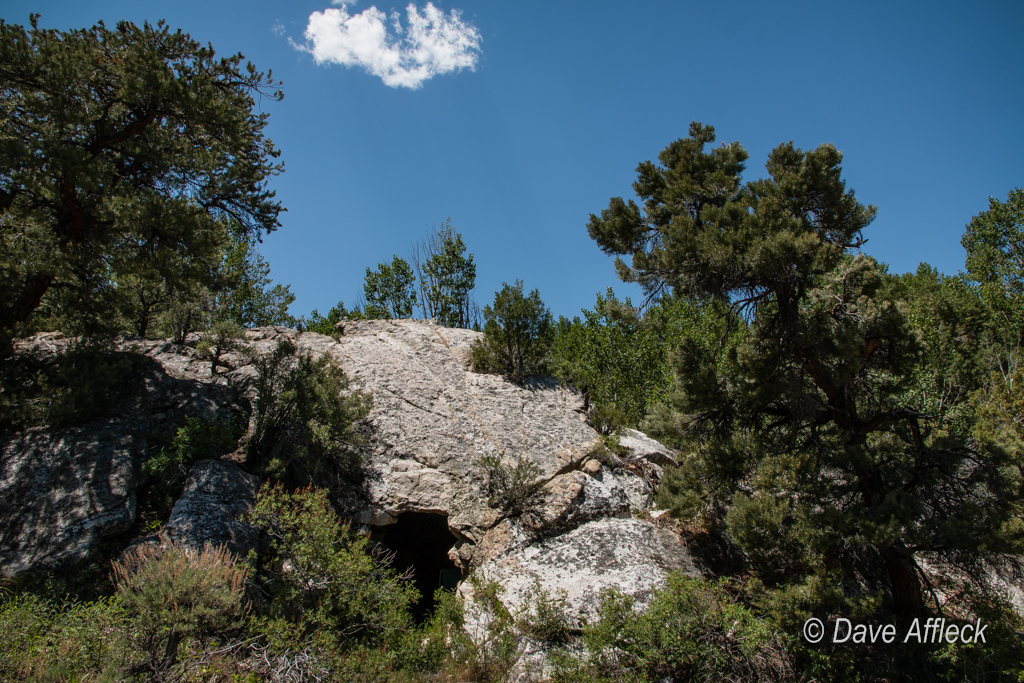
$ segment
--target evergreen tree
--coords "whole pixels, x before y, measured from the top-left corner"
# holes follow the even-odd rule
[[[632,256],[631,264],[616,262],[620,275],[652,292],[668,286],[682,297],[710,297],[722,302],[725,324],[744,330],[721,350],[686,341],[675,355],[676,385],[668,409],[659,410],[652,425],[663,435],[696,444],[695,461],[668,488],[720,503],[726,528],[767,584],[776,588],[780,600],[866,610],[879,590],[886,592],[897,612],[913,615],[924,607],[918,555],[927,552],[983,581],[986,562],[1015,558],[1024,546],[1024,529],[1016,515],[1021,486],[1005,451],[977,449],[966,436],[934,429],[934,418],[907,396],[923,351],[893,280],[876,261],[856,253],[876,209],[860,204],[841,178],[841,154],[829,144],[805,153],[787,142],[768,155],[767,178],[742,185],[740,176],[747,153],[736,143],[704,151],[715,138],[713,127],[693,123],[688,138],[674,142],[660,156],[661,165],[640,163],[635,188],[645,207],[615,198],[601,217],[591,216],[589,232],[605,252]]]
[[[473,367],[475,372],[504,374],[518,380],[533,375],[542,374],[547,371],[546,358],[548,349],[554,336],[554,328],[550,311],[546,309],[537,290],[533,290],[528,296],[523,296],[523,282],[517,281],[513,286],[503,283],[502,289],[496,293],[493,306],[484,306],[483,313],[485,324],[483,330],[484,338],[473,346]]]
[[[115,31],[102,25],[67,32],[39,29],[33,14],[30,29],[0,22],[0,297],[0,356],[10,352],[10,339],[36,312],[79,317],[83,331],[102,326],[117,307],[117,283],[140,278],[151,293],[138,299],[144,319],[157,300],[187,289],[196,281],[205,286],[216,272],[230,219],[249,237],[277,228],[281,206],[265,183],[283,168],[273,161],[279,154],[263,135],[268,115],[252,113],[255,95],[281,98],[270,77],[248,65],[241,69],[242,55],[216,60],[212,49],[165,27],[119,22]],[[148,324],[141,318],[135,331],[148,332]]]

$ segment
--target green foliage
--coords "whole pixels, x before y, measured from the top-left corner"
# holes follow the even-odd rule
[[[265,183],[283,167],[272,162],[279,154],[263,135],[268,114],[253,114],[254,96],[281,97],[270,77],[241,62],[241,55],[216,60],[212,49],[165,27],[119,22],[115,31],[100,24],[87,29],[64,31],[38,29],[34,16],[32,28],[0,23],[0,271],[0,280],[8,286],[0,302],[0,355],[8,355],[10,338],[36,313],[78,320],[77,327],[87,332],[109,326],[118,299],[138,281],[167,295],[193,285],[208,286],[217,269],[229,221],[249,237],[277,228],[281,207]]]
[[[318,358],[298,353],[294,345],[287,341],[279,344],[274,351],[256,360],[255,399],[252,434],[249,443],[249,452],[263,476],[282,479],[297,484],[337,484],[340,478],[352,479],[361,476],[361,459],[355,448],[358,437],[355,424],[369,413],[371,399],[369,395],[348,389],[348,379],[338,363],[327,354]]]
[[[350,646],[356,642],[372,646],[387,641],[393,634],[413,627],[409,608],[419,597],[413,584],[388,566],[387,558],[369,548],[367,538],[353,532],[334,514],[324,489],[304,489],[289,493],[279,485],[262,487],[249,518],[251,523],[272,538],[270,555],[261,559],[261,569],[271,580],[269,587],[272,599],[264,615],[259,617],[259,630],[278,634],[276,646],[280,649],[299,645],[313,635],[323,647]]]
[[[134,653],[126,636],[128,618],[118,600],[107,598],[85,603],[72,601],[55,602],[30,593],[8,595],[0,604],[0,679],[8,681],[22,680],[45,681],[98,680],[118,680],[118,674],[129,662]]]
[[[625,418],[624,425],[639,426],[651,408],[666,399],[672,380],[672,367],[669,361],[672,351],[685,340],[694,340],[703,347],[711,347],[725,331],[716,316],[716,307],[712,304],[699,305],[682,299],[667,297],[652,306],[643,315],[627,300],[620,302],[610,287],[604,296],[598,295],[594,309],[582,311],[584,317],[570,320],[560,316],[551,353],[552,370],[558,378],[585,391],[596,411],[607,417],[621,413]]]
[[[256,239],[242,232],[238,232],[233,237],[223,259],[216,288],[217,297],[214,306],[214,318],[230,323],[238,327],[281,326],[294,327],[297,320],[288,313],[288,308],[295,298],[288,285],[271,285],[270,267],[258,250]]]
[[[1006,203],[994,198],[989,199],[989,209],[972,218],[961,241],[967,253],[966,262],[967,273],[970,279],[981,284],[989,291],[985,293],[995,299],[1004,299],[1016,305],[1024,294],[1024,190],[1016,188],[1008,193]]]
[[[650,296],[668,286],[685,296],[712,294],[695,275],[680,268],[698,249],[714,246],[728,248],[734,239],[732,232],[716,237],[711,231],[712,223],[705,224],[741,197],[741,175],[749,154],[736,142],[722,145],[705,154],[704,147],[715,140],[715,128],[694,122],[690,126],[690,136],[673,142],[659,154],[660,166],[648,161],[639,163],[633,189],[643,201],[643,210],[632,200],[625,202],[619,197],[614,197],[599,218],[591,214],[587,231],[605,253],[632,256],[631,266],[616,255],[616,271],[622,281],[639,283]],[[741,254],[758,258],[758,252],[737,243]],[[762,257],[775,258],[777,252],[764,252]],[[691,263],[704,265],[705,259]],[[719,251],[726,258],[728,251]]]
[[[915,368],[912,382],[908,386],[905,402],[919,406],[922,412],[935,416],[935,427],[961,434],[968,433],[975,414],[970,399],[973,393],[984,386],[986,377],[991,370],[990,355],[994,339],[993,322],[978,288],[962,277],[946,277],[922,263],[916,273],[901,276],[893,290],[893,295],[906,301],[907,322],[920,337],[923,344],[922,362]]]
[[[205,459],[216,459],[235,450],[245,428],[237,421],[221,416],[208,417],[189,417],[172,435],[157,433],[148,435],[147,458],[142,467],[145,484],[140,496],[140,507],[161,517],[168,512],[180,495],[189,471],[197,461]]]
[[[58,428],[79,424],[91,418],[106,414],[127,397],[139,379],[144,360],[137,354],[114,352],[96,343],[80,342],[70,344],[67,349],[52,356],[24,352],[0,363],[0,432],[17,430],[40,425]]]
[[[217,367],[232,368],[221,360],[221,356],[226,352],[240,347],[240,342],[246,338],[243,331],[236,323],[229,321],[220,321],[215,323],[206,333],[196,349],[197,355],[201,357],[208,357],[211,363],[210,372],[211,376],[218,375]]]
[[[126,613],[133,623],[143,651],[150,653],[153,670],[166,669],[175,662],[179,645],[183,640],[194,638],[202,640],[237,629],[242,625],[246,607],[242,601],[248,572],[234,566],[234,559],[225,547],[215,548],[208,546],[200,551],[172,544],[164,549],[154,545],[143,544],[126,553],[123,559],[113,562],[112,567],[120,599]]]
[[[645,202],[644,212],[615,198],[601,218],[591,217],[590,232],[605,251],[632,255],[632,267],[620,263],[620,274],[652,291],[671,286],[677,296],[717,299],[723,325],[740,331],[723,339],[723,350],[687,340],[673,357],[676,380],[667,407],[650,423],[656,433],[694,449],[686,481],[697,486],[675,510],[679,515],[698,498],[717,500],[719,512],[733,506],[725,525],[760,577],[783,594],[820,577],[841,588],[847,611],[880,604],[878,594],[888,596],[883,609],[918,614],[925,603],[914,553],[933,550],[971,576],[984,577],[983,564],[1020,556],[1024,543],[1019,527],[1005,523],[1016,514],[1021,484],[1014,461],[1005,451],[977,449],[965,433],[955,433],[922,410],[919,369],[926,352],[901,295],[901,284],[869,257],[850,253],[862,244],[861,230],[874,218],[875,208],[861,205],[841,180],[840,153],[828,144],[806,153],[786,143],[768,155],[768,178],[740,185],[739,175],[746,153],[736,144],[704,153],[714,129],[694,123],[688,139],[675,142],[661,154],[664,167],[641,163],[636,189]]]
[[[367,267],[363,288],[366,304],[363,312],[366,318],[394,319],[411,318],[417,299],[414,286],[416,280],[412,267],[403,259],[395,255],[391,264],[379,263],[377,271],[372,271]]]
[[[550,311],[544,307],[537,290],[533,290],[528,296],[523,296],[523,283],[517,280],[513,287],[504,282],[502,289],[496,293],[493,306],[484,306],[483,315],[485,320],[484,337],[481,341],[474,343],[472,360],[474,372],[505,374],[517,380],[545,373],[547,352],[554,336],[554,328]]]
[[[632,598],[611,591],[603,594],[597,622],[584,628],[585,655],[575,657],[568,653],[558,659],[554,681],[705,681],[737,680],[778,681],[795,679],[787,640],[778,633],[770,622],[757,616],[749,609],[731,599],[728,582],[690,578],[676,572],[670,576],[666,586],[655,593],[649,607],[643,612],[636,612]]]
[[[500,454],[492,456],[482,456],[474,463],[486,472],[488,479],[489,504],[502,510],[507,514],[514,517],[522,514],[532,501],[538,489],[544,483],[539,478],[542,472],[533,460],[524,457],[519,459],[513,467],[504,463]]]
[[[506,676],[521,656],[525,646],[524,639],[516,626],[516,617],[505,607],[500,598],[501,588],[498,583],[471,576],[469,580],[472,598],[469,605],[464,606],[468,618],[473,624],[470,634],[470,647],[464,653],[464,678],[488,683],[506,680]]]
[[[629,421],[627,416],[624,412],[620,410],[615,402],[609,402],[597,406],[592,413],[590,421],[594,428],[603,435],[608,436],[617,432],[628,425]]]
[[[1024,190],[1015,187],[1004,203],[990,197],[990,208],[974,217],[967,226],[962,242],[967,254],[967,280],[976,287],[987,318],[988,328],[980,343],[979,364],[982,369],[981,391],[992,396],[975,398],[976,403],[999,403],[999,395],[1012,391],[1013,379],[1023,369],[1021,350],[1024,345]]]
[[[567,593],[563,588],[554,596],[548,591],[544,590],[537,578],[523,598],[524,607],[521,614],[517,615],[517,628],[521,634],[549,648],[563,646],[570,642],[576,625],[570,619],[566,604],[568,599]]]
[[[460,234],[454,231],[449,218],[441,227],[429,234],[425,241],[413,247],[412,264],[417,276],[419,304],[426,318],[435,319],[444,327],[470,328],[476,317],[475,305],[470,294],[475,285],[476,269],[472,254],[465,256],[466,247]]]
[[[317,309],[313,309],[308,320],[301,316],[297,323],[297,329],[301,331],[312,332],[338,338],[339,332],[336,325],[346,318],[362,318],[361,312],[357,309],[354,316],[345,307],[342,300],[329,310],[327,316],[321,316]]]

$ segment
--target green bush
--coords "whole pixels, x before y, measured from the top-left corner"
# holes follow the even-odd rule
[[[517,626],[522,634],[550,648],[567,644],[572,637],[575,626],[571,620],[566,607],[567,593],[563,588],[555,596],[543,589],[538,579],[536,579],[524,598],[524,608],[517,618]]]
[[[211,363],[210,371],[211,377],[218,374],[218,367],[232,368],[220,359],[224,353],[239,348],[245,337],[244,331],[239,325],[231,321],[217,321],[204,335],[196,350],[198,356],[209,358]]]
[[[302,489],[289,494],[279,485],[262,487],[249,518],[251,523],[271,537],[270,554],[260,558],[260,569],[271,599],[254,623],[255,628],[266,635],[277,650],[299,649],[310,638],[329,650],[361,643],[368,646],[387,642],[392,635],[411,629],[413,625],[409,609],[419,596],[413,584],[387,565],[386,558],[369,546],[367,538],[355,533],[336,516],[323,489]]]
[[[176,660],[179,645],[183,640],[194,638],[204,641],[213,636],[237,630],[242,624],[247,609],[243,600],[248,571],[234,566],[234,558],[224,547],[214,548],[208,546],[201,551],[171,544],[167,549],[145,543],[126,553],[125,558],[111,563],[121,602],[134,627],[134,633],[143,651],[150,654],[150,665],[155,671],[168,669]]]
[[[542,470],[529,458],[520,458],[514,466],[503,464],[501,455],[480,457],[475,464],[483,468],[487,475],[488,481],[489,504],[499,508],[512,517],[523,514],[543,482],[539,480]]]
[[[169,511],[180,495],[189,471],[196,461],[207,459],[216,459],[237,449],[239,440],[245,429],[238,421],[222,416],[186,418],[185,423],[171,435],[164,433],[153,433],[148,436],[147,457],[142,469],[146,486],[140,493],[142,510],[161,516]]]
[[[557,658],[556,681],[611,680],[646,681],[714,681],[731,680],[770,681],[795,680],[787,640],[777,632],[771,623],[732,599],[726,581],[710,581],[674,573],[664,588],[656,592],[647,610],[638,613],[630,597],[612,592],[604,593],[599,610],[599,621],[584,628],[583,640],[587,652],[581,656],[563,655]]]
[[[623,302],[618,300],[610,287],[605,295],[598,295],[593,310],[582,310],[583,318],[559,318],[555,326],[556,335],[550,351],[551,370],[556,377],[585,391],[596,411],[615,403],[615,412],[623,414],[627,426],[639,427],[651,408],[667,399],[673,379],[670,355],[685,340],[690,340],[702,347],[713,348],[726,329],[711,313],[719,304],[697,303],[681,298],[664,297],[644,312],[633,306],[628,298]]]
[[[316,308],[312,311],[308,319],[301,315],[296,328],[301,332],[312,332],[338,338],[340,333],[335,325],[346,318],[362,318],[362,313],[357,309],[352,312],[347,310],[342,300],[337,305],[331,308],[326,316],[321,316]]]
[[[273,352],[256,360],[257,376],[255,382],[256,397],[249,449],[257,470],[262,476],[286,481],[296,485],[336,485],[342,478],[355,479],[361,477],[361,459],[355,447],[359,439],[355,426],[369,411],[372,402],[369,395],[358,391],[350,391],[347,377],[337,361],[327,354],[318,358],[298,353],[293,343],[286,341],[280,343]]]
[[[33,594],[9,595],[0,605],[0,680],[70,681],[75,680],[116,680],[120,671],[130,662],[133,652],[127,637],[128,618],[117,598],[107,598],[85,603],[71,601],[55,602]]]
[[[472,355],[473,368],[475,372],[507,375],[519,381],[529,376],[547,373],[546,355],[555,334],[551,314],[545,307],[536,289],[527,296],[523,296],[523,283],[517,280],[513,287],[504,282],[502,289],[496,293],[493,306],[484,306],[483,313],[485,321],[483,339],[474,343]]]
[[[593,427],[600,433],[605,436],[612,435],[628,425],[628,418],[624,412],[619,409],[615,402],[609,402],[604,404],[597,406],[592,413],[590,420]]]

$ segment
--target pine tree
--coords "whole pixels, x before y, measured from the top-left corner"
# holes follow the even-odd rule
[[[283,168],[273,160],[280,154],[263,135],[268,115],[253,113],[255,95],[281,98],[270,76],[242,63],[241,54],[216,60],[212,49],[165,27],[119,22],[115,31],[101,25],[66,32],[40,29],[33,14],[30,29],[0,22],[0,290],[0,356],[10,352],[10,339],[41,307],[57,315],[73,311],[85,330],[102,325],[116,307],[114,281],[140,277],[166,290],[186,291],[197,278],[204,286],[220,260],[228,222],[235,222],[249,238],[276,228],[282,209],[265,183]],[[147,323],[140,319],[137,331],[147,333]]]
[[[554,335],[554,327],[551,313],[544,305],[537,290],[532,290],[528,296],[524,296],[522,280],[511,286],[504,282],[501,290],[496,292],[493,306],[484,306],[483,314],[485,321],[483,339],[473,346],[473,367],[476,372],[504,374],[518,380],[547,371],[546,356]]]
[[[742,184],[740,176],[747,153],[736,143],[704,151],[715,139],[714,129],[694,122],[688,138],[674,142],[659,157],[661,164],[640,163],[634,187],[645,207],[615,197],[601,217],[591,216],[589,232],[605,252],[633,257],[629,265],[617,259],[619,275],[652,293],[670,287],[677,296],[718,299],[733,333],[714,346],[685,341],[675,355],[676,384],[669,406],[659,411],[652,425],[661,435],[697,445],[694,459],[670,484],[682,500],[700,498],[715,511],[765,582],[786,593],[863,607],[878,590],[886,592],[898,613],[912,614],[923,609],[923,593],[917,557],[929,553],[981,579],[985,562],[1016,557],[1024,546],[1024,530],[1015,515],[1020,489],[1005,451],[976,449],[966,435],[943,430],[912,398],[909,383],[922,359],[922,345],[886,269],[858,251],[876,209],[859,203],[841,178],[841,154],[830,144],[805,153],[787,142],[768,155],[767,178]]]

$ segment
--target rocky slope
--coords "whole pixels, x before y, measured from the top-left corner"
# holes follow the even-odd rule
[[[698,571],[678,536],[645,520],[663,465],[674,458],[670,451],[637,432],[624,435],[619,456],[608,452],[598,434],[586,422],[581,394],[549,378],[534,378],[522,384],[470,371],[471,344],[479,333],[443,328],[421,320],[346,322],[341,339],[280,328],[247,330],[250,353],[269,353],[281,340],[290,339],[302,352],[335,356],[355,385],[373,395],[373,408],[367,419],[366,476],[362,483],[334,493],[345,504],[342,513],[382,536],[403,515],[442,515],[452,536],[441,550],[466,575],[470,570],[501,582],[508,605],[514,608],[535,580],[548,590],[564,589],[574,614],[592,613],[600,589],[613,586],[642,598],[671,570]],[[194,337],[186,346],[151,340],[124,342],[123,346],[148,357],[145,389],[121,414],[62,431],[29,430],[9,438],[0,451],[0,571],[9,576],[31,570],[52,569],[85,556],[104,538],[123,533],[135,520],[135,492],[148,434],[185,416],[228,412],[246,415],[252,398],[249,380],[256,375],[249,355],[228,353],[229,372],[211,378],[209,362],[196,358]],[[237,520],[250,504],[258,482],[231,462],[198,462],[163,534],[187,543],[228,542],[238,553],[255,544],[255,538]],[[490,505],[482,456],[494,456],[510,466],[525,458],[538,466],[544,483],[524,514],[512,518]],[[21,342],[20,351],[41,353],[64,342],[52,334]]]

